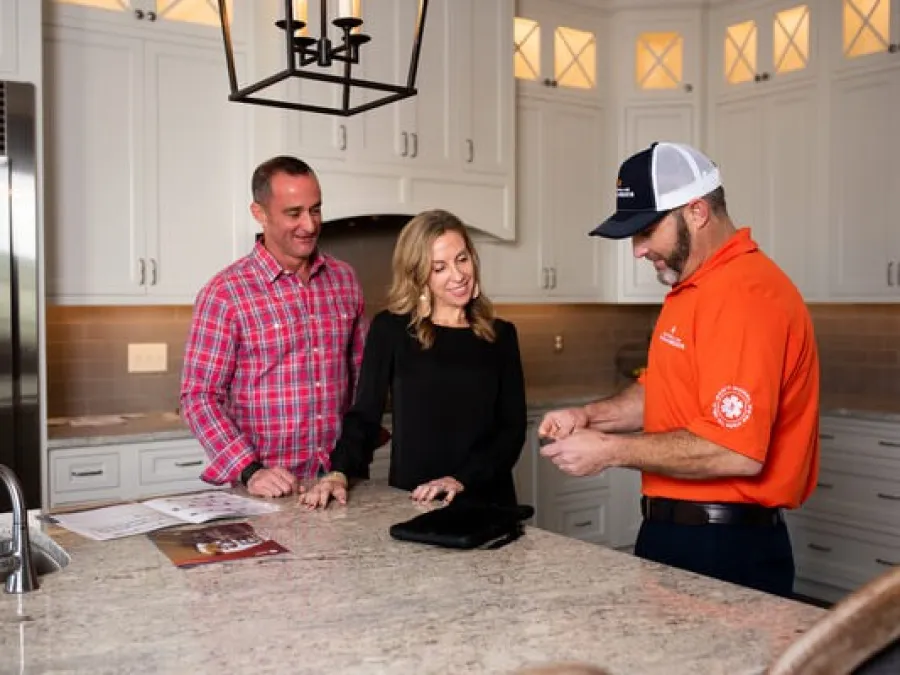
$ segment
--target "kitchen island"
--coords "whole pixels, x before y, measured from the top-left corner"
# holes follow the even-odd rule
[[[518,541],[497,550],[453,551],[392,540],[387,527],[422,511],[401,491],[369,483],[352,491],[350,505],[311,513],[297,507],[293,498],[279,500],[281,512],[251,519],[258,532],[288,547],[290,554],[178,570],[145,535],[98,543],[53,527],[49,534],[72,555],[67,568],[42,578],[41,590],[21,596],[0,595],[0,673],[509,673],[522,666],[562,660],[590,662],[617,674],[756,674],[823,614],[823,610],[636,559],[627,554],[531,528]]]

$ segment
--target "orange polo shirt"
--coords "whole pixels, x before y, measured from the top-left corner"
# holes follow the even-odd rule
[[[801,295],[787,276],[758,247],[747,228],[740,230],[684,282],[674,286],[665,299],[650,345],[647,369],[641,379],[645,389],[644,425],[646,433],[684,430],[765,464],[759,476],[698,481],[678,479],[645,472],[642,479],[644,495],[710,502],[741,502],[793,508],[805,501],[816,484],[819,460],[819,363],[812,322]]]

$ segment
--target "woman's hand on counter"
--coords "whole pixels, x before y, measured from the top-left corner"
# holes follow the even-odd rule
[[[321,479],[312,487],[307,490],[301,485],[299,503],[306,506],[309,511],[318,508],[325,508],[332,498],[343,506],[347,503],[347,492],[348,482],[346,476],[338,472],[332,472]]]
[[[459,481],[452,477],[447,476],[442,478],[436,479],[423,484],[414,489],[411,496],[413,500],[423,503],[431,501],[443,494],[443,503],[448,504],[454,499],[456,495],[463,491],[464,487]]]

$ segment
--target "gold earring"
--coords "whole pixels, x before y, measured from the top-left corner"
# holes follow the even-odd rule
[[[423,290],[419,297],[419,314],[421,318],[428,318],[432,311],[431,301],[429,292],[427,290]]]

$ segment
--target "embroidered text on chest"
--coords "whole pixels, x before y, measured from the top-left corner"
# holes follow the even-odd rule
[[[658,338],[663,342],[678,349],[683,350],[685,349],[685,344],[683,339],[677,335],[677,326],[673,325],[670,329],[663,331]]]

